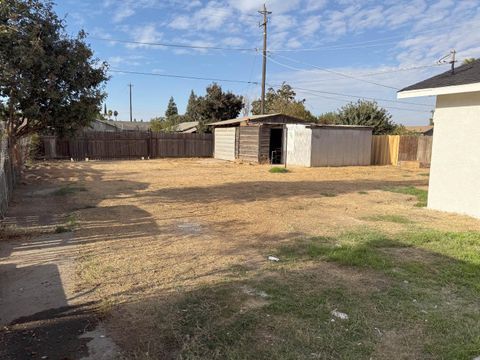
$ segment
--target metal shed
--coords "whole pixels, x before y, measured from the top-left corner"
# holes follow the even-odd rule
[[[285,160],[285,124],[305,124],[303,120],[293,117],[281,114],[267,114],[222,121],[209,124],[213,128],[215,145],[214,157],[218,159],[228,160],[232,160],[236,159],[260,163],[265,163],[282,164]]]
[[[370,165],[371,158],[372,128],[360,126],[336,125],[296,124],[287,124],[287,164],[311,167],[334,166],[361,166]]]

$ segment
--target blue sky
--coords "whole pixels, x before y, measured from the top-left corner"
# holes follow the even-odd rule
[[[266,2],[268,10],[272,11],[269,24],[269,52],[267,83],[276,86],[285,80],[295,88],[299,98],[305,98],[307,107],[315,114],[333,110],[360,97],[379,99],[379,103],[390,111],[395,121],[404,124],[427,124],[434,102],[431,97],[396,101],[396,90],[448,69],[449,64],[435,65],[438,60],[455,48],[459,62],[468,57],[480,57],[480,2],[476,0],[387,0],[383,1],[363,0],[271,0]],[[67,30],[71,35],[83,28],[89,35],[88,41],[99,59],[107,61],[113,69],[126,71],[181,75],[259,82],[261,78],[261,54],[256,50],[237,51],[176,48],[113,42],[98,39],[124,40],[151,43],[162,43],[254,49],[262,46],[261,16],[257,13],[264,1],[246,0],[202,1],[198,0],[57,0],[56,10],[60,17],[66,17]],[[108,108],[119,112],[119,120],[128,120],[128,83],[134,84],[133,93],[134,118],[146,121],[153,117],[163,115],[170,95],[174,97],[182,113],[191,90],[202,95],[210,81],[188,80],[111,72],[112,76],[106,87]],[[226,90],[230,90],[251,100],[259,97],[259,85],[218,82]]]

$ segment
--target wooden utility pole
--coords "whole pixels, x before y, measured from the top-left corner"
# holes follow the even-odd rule
[[[262,54],[263,56],[262,79],[262,83],[261,106],[261,114],[265,114],[265,97],[266,73],[267,50],[267,33],[268,15],[272,13],[267,10],[265,3],[262,11],[258,12],[263,15],[263,24],[259,25],[263,27],[264,31],[263,36],[263,50]]]
[[[130,105],[130,122],[133,122],[132,113],[132,89],[133,85],[130,83],[129,85],[128,83],[129,89],[129,97],[130,103],[129,101]]]

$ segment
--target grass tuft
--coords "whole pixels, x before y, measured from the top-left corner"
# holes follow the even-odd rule
[[[411,220],[404,216],[391,214],[393,215],[378,215],[366,217],[362,218],[363,220],[381,222],[389,222],[401,224],[409,224],[413,223]]]
[[[409,187],[404,187],[386,188],[385,190],[390,192],[403,194],[408,195],[416,196],[418,201],[415,206],[418,207],[426,207],[427,205],[428,191],[411,186],[407,186]]]
[[[337,195],[336,193],[330,192],[322,192],[319,194],[325,197],[336,197]]]
[[[286,168],[282,167],[273,167],[269,169],[269,172],[272,173],[286,173],[290,171]]]

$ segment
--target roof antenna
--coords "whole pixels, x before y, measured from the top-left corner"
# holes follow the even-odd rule
[[[454,49],[452,50],[451,50],[449,54],[446,55],[437,61],[438,64],[443,64],[447,63],[451,64],[451,74],[453,75],[455,72],[455,63],[458,62],[454,59],[456,59],[456,50]],[[447,61],[448,58],[452,59],[449,61]]]
[[[452,60],[450,62],[451,66],[451,70],[452,76],[455,72],[455,65],[456,59],[455,61],[456,54],[456,50],[454,49],[452,50],[451,51]]]

